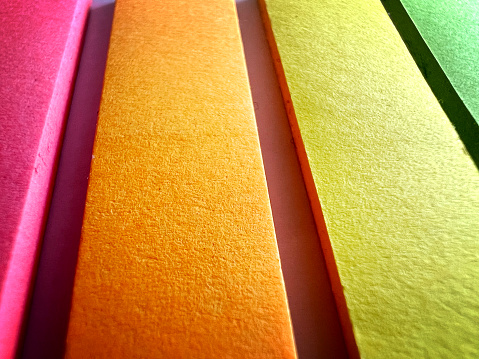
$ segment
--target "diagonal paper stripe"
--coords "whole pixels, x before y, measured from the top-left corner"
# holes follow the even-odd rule
[[[436,96],[445,112],[455,127],[466,148],[479,168],[479,22],[479,3],[475,1],[444,1],[388,0],[382,0],[383,4],[429,85]]]
[[[256,127],[237,21],[234,2],[229,0],[211,2],[132,0],[121,0],[116,6],[91,170],[67,342],[66,358],[101,357],[232,358],[295,357],[295,351]]]
[[[373,358],[412,357],[476,357],[479,353],[479,288],[478,243],[479,233],[479,173],[406,48],[379,1],[312,0],[308,1],[263,0],[263,12],[303,170],[328,264],[351,356]]]
[[[50,193],[59,146],[81,43],[83,26],[86,20],[89,0],[66,0],[54,5],[49,1],[37,1],[16,0],[2,2],[0,13],[0,222],[0,358],[13,358],[21,335],[22,323],[26,309],[38,250],[40,245],[46,215],[48,211]]]

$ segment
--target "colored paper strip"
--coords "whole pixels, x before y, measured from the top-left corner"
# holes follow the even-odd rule
[[[479,265],[479,173],[379,1],[361,0],[346,1],[314,0],[295,2],[284,0],[263,0],[262,8],[305,178],[315,215],[351,357],[383,358],[392,357],[474,357],[479,355]]]
[[[26,329],[21,359],[62,358],[64,353],[75,271],[77,260],[93,145],[100,102],[114,8],[114,0],[92,0],[85,37],[67,123],[47,221],[42,246]]]
[[[116,5],[92,162],[66,348],[66,357],[163,357],[220,358],[295,357],[295,351],[253,110],[234,3],[230,0],[210,2],[134,0],[119,0]]]
[[[304,182],[289,123],[259,9],[257,0],[236,0],[239,21],[254,106],[273,217],[292,322],[298,358],[347,359],[348,356],[326,266]]]
[[[447,0],[439,2],[430,0],[423,1],[411,0],[382,0],[383,4],[429,85],[438,99],[445,112],[453,124],[471,156],[479,168],[479,33],[479,3],[475,1],[457,1]]]
[[[0,97],[1,101],[0,116],[0,325],[0,358],[10,358],[15,355],[33,277],[35,262],[41,239],[45,218],[47,213],[55,164],[77,63],[77,56],[80,49],[83,28],[86,18],[89,4],[87,0],[67,0],[52,6],[51,1],[35,1],[15,0],[2,3],[0,14]]]

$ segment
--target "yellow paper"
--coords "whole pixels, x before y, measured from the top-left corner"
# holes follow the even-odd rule
[[[410,55],[379,0],[307,0],[301,1],[263,0],[263,11],[306,182],[308,188],[351,356],[376,358],[476,358],[479,354],[479,173]]]

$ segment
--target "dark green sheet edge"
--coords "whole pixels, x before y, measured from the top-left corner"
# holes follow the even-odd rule
[[[479,126],[451,83],[440,65],[419,32],[410,16],[402,4],[400,0],[381,0],[384,7],[407,47],[424,77],[437,99],[446,114],[455,128],[467,151],[473,160],[479,170]]]

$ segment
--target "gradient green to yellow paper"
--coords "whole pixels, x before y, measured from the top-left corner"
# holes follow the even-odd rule
[[[379,0],[263,0],[263,13],[302,165],[330,272],[351,356],[370,358],[473,358],[479,355],[479,173],[450,122],[417,67]]]

